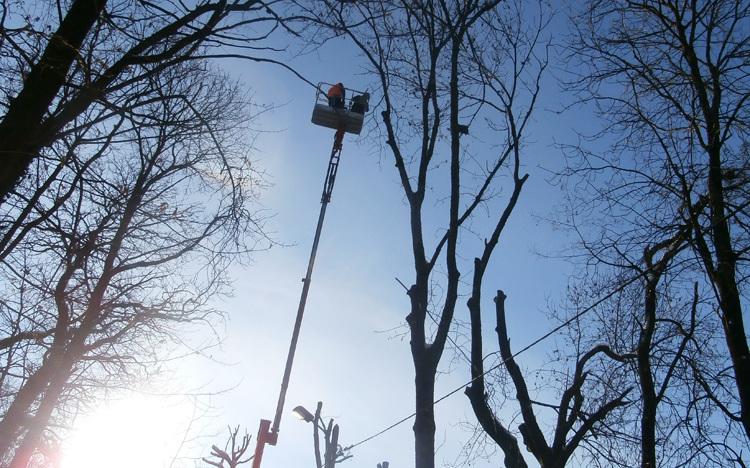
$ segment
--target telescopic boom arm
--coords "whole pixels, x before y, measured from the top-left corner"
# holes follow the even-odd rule
[[[311,281],[314,264],[327,206],[330,202],[340,158],[343,138],[346,128],[344,124],[340,123],[336,132],[325,181],[321,201],[321,208],[306,275],[303,279],[303,287],[289,349],[273,424],[267,420],[261,420],[256,442],[255,454],[253,460],[252,468],[260,468],[261,461],[265,444],[276,445],[278,438],[279,428],[292,367]]]

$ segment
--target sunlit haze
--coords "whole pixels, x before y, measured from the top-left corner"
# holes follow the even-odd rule
[[[62,468],[96,468],[104,466],[115,468],[147,467],[153,468],[170,466],[184,440],[194,416],[192,406],[185,398],[175,399],[131,395],[125,399],[110,401],[79,421],[71,438],[63,444],[62,461]]]

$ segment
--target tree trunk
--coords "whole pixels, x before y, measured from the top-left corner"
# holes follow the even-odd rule
[[[57,363],[59,359],[50,357],[23,385],[0,421],[0,453],[5,454],[9,454],[11,449],[22,434],[23,429],[28,421],[29,410],[34,402],[44,393],[57,370]]]
[[[423,362],[419,365],[415,356],[415,376],[416,414],[413,428],[415,436],[415,468],[434,468],[435,464],[434,460],[435,448],[434,438],[436,430],[434,415],[434,388],[435,372],[434,367],[426,358],[422,357]]]
[[[732,360],[741,408],[741,418],[746,434],[750,440],[750,356],[743,318],[741,301],[736,278],[736,253],[734,252],[726,214],[721,176],[721,163],[718,149],[711,157],[708,182],[709,190],[709,203],[713,228],[711,232],[716,254],[716,267],[712,269],[711,277],[719,295],[719,302],[722,313],[722,323],[729,352]]]
[[[750,350],[748,346],[742,314],[742,309],[740,297],[735,277],[734,261],[729,262],[723,261],[719,256],[717,247],[718,266],[714,274],[714,282],[719,294],[720,307],[722,312],[722,323],[729,352],[732,360],[741,408],[741,417],[746,435],[750,438]]]
[[[655,435],[657,400],[651,367],[650,354],[656,319],[656,286],[659,279],[647,278],[646,285],[644,312],[644,320],[639,338],[637,352],[637,365],[643,403],[643,408],[641,416],[641,468],[656,468],[656,446]]]
[[[7,111],[0,124],[0,150],[4,160],[3,169],[0,173],[0,201],[13,190],[24,175],[28,167],[36,157],[42,145],[39,133],[44,116],[49,112],[49,107],[65,81],[69,69],[76,57],[84,39],[104,8],[107,0],[75,0],[56,32],[52,36],[39,62],[32,67],[19,94],[11,100]]]
[[[35,452],[39,446],[45,429],[49,426],[52,415],[59,402],[61,396],[70,376],[72,373],[73,363],[71,359],[66,359],[65,365],[58,369],[53,378],[53,381],[48,385],[40,404],[28,426],[28,430],[24,436],[13,458],[10,468],[26,468]]]
[[[736,277],[736,264],[738,255],[735,251],[730,232],[722,176],[722,131],[725,130],[721,119],[722,93],[723,89],[719,84],[718,68],[714,68],[710,77],[704,81],[700,63],[685,26],[680,25],[679,36],[706,127],[706,150],[708,158],[708,172],[707,181],[709,212],[711,223],[709,233],[715,254],[715,263],[709,252],[701,253],[702,260],[717,291],[726,341],[732,361],[741,409],[741,417],[746,435],[750,440],[750,355],[743,321],[741,300]],[[702,226],[694,226],[698,235],[702,235]]]
[[[484,264],[479,258],[475,258],[474,265],[474,279],[472,289],[472,295],[466,303],[470,313],[471,335],[471,384],[465,389],[465,393],[469,399],[474,413],[483,430],[502,450],[504,454],[504,464],[506,468],[528,468],[520,450],[517,438],[498,421],[487,400],[484,375],[485,374],[483,349],[481,307],[481,286],[485,268]]]

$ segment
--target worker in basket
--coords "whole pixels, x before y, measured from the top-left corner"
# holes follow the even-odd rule
[[[369,101],[370,95],[366,92],[362,95],[355,95],[351,100],[351,111],[360,114],[366,113],[369,109]]]
[[[329,104],[331,107],[340,108],[345,108],[345,102],[346,92],[343,84],[339,82],[331,87],[328,92],[327,97],[328,95]]]

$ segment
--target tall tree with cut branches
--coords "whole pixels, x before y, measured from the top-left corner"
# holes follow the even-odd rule
[[[708,283],[704,290],[712,291],[734,377],[735,392],[717,397],[706,387],[707,394],[730,419],[741,423],[746,437],[750,438],[750,355],[743,315],[743,287],[747,278],[748,220],[748,183],[750,179],[750,155],[748,151],[750,82],[750,5],[740,0],[697,1],[642,0],[638,1],[587,2],[575,11],[570,57],[574,78],[570,84],[584,102],[594,106],[605,127],[599,134],[585,136],[593,140],[590,147],[576,146],[567,175],[576,188],[573,204],[576,213],[595,213],[610,221],[598,223],[599,230],[587,229],[583,218],[571,218],[571,222],[581,233],[590,262],[616,266],[635,260],[630,252],[642,252],[685,229],[684,250],[665,273]],[[605,137],[613,144],[596,145]]]
[[[377,142],[385,155],[393,160],[408,207],[414,270],[408,293],[410,307],[406,316],[415,375],[415,467],[431,468],[435,467],[435,381],[462,296],[468,295],[472,286],[481,290],[481,281],[493,251],[520,196],[528,176],[523,172],[522,149],[546,64],[546,52],[540,35],[545,21],[522,23],[522,37],[516,36],[519,18],[517,6],[506,9],[506,1],[419,1],[347,2],[327,1],[309,9],[308,15],[316,22],[355,43],[368,69],[377,79],[374,92]],[[515,41],[523,41],[527,48],[519,56]],[[466,258],[483,257],[482,262],[466,262]]]

